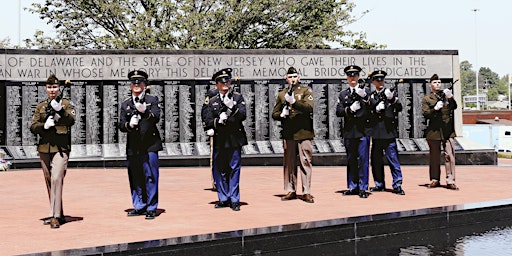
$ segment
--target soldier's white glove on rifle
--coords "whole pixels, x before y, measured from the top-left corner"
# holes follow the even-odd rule
[[[357,87],[356,86],[355,91],[360,97],[365,97],[367,95],[364,89]]]
[[[359,101],[355,101],[350,107],[350,110],[353,112],[355,112],[361,108],[360,102]]]
[[[227,107],[231,109],[235,105],[235,101],[232,100],[234,99],[227,97],[229,96],[225,96],[223,102]]]
[[[283,109],[281,115],[280,113],[280,117],[284,118],[288,116],[289,114],[289,110],[288,106],[285,106]]]
[[[60,101],[56,101],[54,98],[50,103],[53,109],[58,112],[59,111],[62,109],[62,100]]]
[[[131,128],[133,128],[139,124],[139,122],[140,116],[138,115],[133,115],[130,120],[129,124]]]
[[[145,102],[143,103],[137,102],[136,101],[135,106],[138,111],[138,112],[143,113],[147,110],[146,109],[147,106]]]
[[[53,116],[49,116],[46,121],[44,125],[44,129],[46,129],[46,130],[56,125],[55,124],[54,118]]]
[[[385,105],[383,101],[381,101],[376,107],[376,111],[379,112],[384,109],[385,109]]]
[[[289,95],[287,92],[284,97],[286,101],[290,104],[294,104],[296,100],[295,99],[294,94],[292,91],[292,95]]]
[[[222,112],[219,116],[219,123],[220,123],[224,124],[228,117],[226,113],[227,112]]]
[[[443,101],[438,101],[434,107],[435,110],[440,110],[444,105]]]
[[[394,93],[390,90],[386,88],[384,92],[385,95],[388,100],[390,100],[394,97]]]
[[[453,94],[451,90],[449,89],[444,89],[443,91],[447,99],[449,99],[453,97]]]

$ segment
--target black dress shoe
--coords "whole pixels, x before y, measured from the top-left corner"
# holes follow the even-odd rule
[[[234,211],[240,211],[240,203],[238,202],[233,202],[235,203],[231,203],[231,209]]]
[[[367,198],[368,197],[368,193],[367,195],[366,191],[360,191],[359,193],[359,197],[362,198]]]
[[[357,189],[350,189],[343,192],[344,197],[345,196],[350,195],[357,195],[359,194],[359,190]]]
[[[383,186],[378,186],[370,188],[370,192],[380,192],[385,190],[385,187]]]
[[[128,212],[127,215],[128,216],[139,216],[144,215],[146,214],[146,210],[143,209],[139,210],[134,210],[136,209],[133,210]]]
[[[146,220],[150,220],[155,218],[156,214],[156,211],[148,210],[150,211],[147,211],[145,218]]]
[[[230,202],[228,201],[220,201],[215,204],[215,208],[223,208],[228,207],[230,206]]]
[[[403,189],[402,190],[401,186],[396,187],[398,188],[393,189],[393,193],[400,195],[405,195],[405,193]]]

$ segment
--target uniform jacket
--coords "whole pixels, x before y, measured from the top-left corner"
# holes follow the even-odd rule
[[[209,99],[204,114],[204,130],[214,129],[215,133],[214,138],[214,147],[219,149],[226,148],[238,148],[248,144],[244,127],[242,122],[246,119],[246,105],[243,97],[239,92],[234,92],[232,97],[236,103],[231,110],[231,114],[230,115],[224,124],[219,123],[219,117],[222,112],[226,112],[227,108],[223,103],[219,94]]]
[[[426,139],[431,140],[444,140],[456,137],[454,126],[454,122],[453,111],[457,108],[457,104],[453,97],[446,100],[444,105],[442,109],[438,111],[435,110],[434,107],[439,100],[438,96],[432,92],[431,94],[427,95],[422,98],[422,109],[423,115],[427,120],[428,124],[425,131],[425,135]],[[443,137],[440,135],[443,134]]]
[[[203,129],[204,127],[206,132],[206,129],[207,131],[205,121],[207,116],[208,104],[211,98],[212,98],[218,94],[218,89],[216,88],[212,89],[209,89],[206,94],[205,100],[202,106],[201,111],[201,117],[203,125]]]
[[[129,123],[132,116],[139,113],[136,108],[134,103],[132,97],[125,99],[121,104],[119,120],[118,126],[121,131],[127,133],[127,139],[126,154],[129,155],[140,154],[148,152],[156,152],[163,149],[161,137],[157,127],[157,124],[160,119],[161,110],[159,106],[159,100],[157,96],[146,94],[142,100],[146,103],[147,107],[145,112],[141,114],[141,118],[137,127],[131,128]]]
[[[370,92],[369,88],[364,87],[367,95],[363,98],[357,97],[353,95],[356,93],[351,93],[350,87],[345,90],[343,90],[339,93],[337,106],[336,109],[336,114],[338,117],[342,117],[341,132],[343,138],[347,139],[351,139],[364,137],[370,135],[370,126],[369,122],[370,108],[370,102],[369,100]],[[354,101],[359,101],[362,108],[354,112],[350,111],[350,107]]]
[[[385,87],[379,92],[375,91],[370,95],[371,117],[370,116],[371,133],[372,137],[376,139],[389,139],[398,137],[398,113],[402,111],[403,107],[401,103],[397,97],[397,90],[394,91],[394,96],[391,100],[387,99],[385,95],[378,95],[384,93]],[[382,101],[384,101],[385,109],[378,112],[376,110],[376,106]]]
[[[288,104],[285,99],[285,94],[289,92],[289,88],[286,88],[279,92],[275,102],[272,114],[272,118],[281,122],[282,127],[281,134],[282,139],[289,140],[300,140],[313,139],[315,135],[313,125],[313,116],[314,98],[312,89],[308,86],[299,84],[292,88],[296,102],[290,106],[289,116],[283,118],[280,116],[284,107],[289,105]]]
[[[74,125],[76,119],[75,114],[75,107],[70,100],[63,98],[62,101],[62,110],[56,113],[59,117],[54,118],[55,120],[55,126],[47,130],[43,128],[47,119],[47,115],[52,113],[47,111],[47,109],[53,112],[53,108],[49,104],[49,100],[42,101],[36,107],[33,117],[30,129],[32,133],[38,135],[39,139],[37,147],[37,152],[44,153],[69,152],[71,149],[71,126]]]

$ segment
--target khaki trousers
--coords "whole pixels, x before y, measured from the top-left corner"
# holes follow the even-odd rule
[[[61,153],[39,153],[40,159],[41,164],[47,188],[50,204],[50,217],[61,218],[59,217],[64,217],[63,212],[62,199],[63,185],[63,181],[66,173],[68,162],[69,157],[68,153],[63,152]]]
[[[454,139],[450,138],[444,143],[439,140],[427,140],[429,146],[430,152],[430,157],[429,172],[431,181],[440,181],[440,169],[441,159],[444,159],[444,163],[446,172],[446,184],[455,184],[455,160],[454,143]],[[444,148],[444,152],[442,156],[441,154],[442,148]]]
[[[293,140],[283,140],[284,158],[284,189],[287,193],[290,192],[296,192],[297,178],[297,166],[301,169],[301,174],[302,190],[303,194],[311,194],[310,188],[311,184],[312,166],[312,140],[303,140],[299,141]]]

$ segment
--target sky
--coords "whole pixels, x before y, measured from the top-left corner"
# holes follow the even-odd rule
[[[512,0],[431,0],[426,1],[414,0],[352,0],[357,5],[353,14],[360,19],[346,28],[358,32],[366,32],[368,41],[386,45],[388,50],[459,50],[459,61],[468,60],[474,67],[488,67],[501,77],[508,74],[512,74],[512,14]],[[3,2],[1,11],[0,20],[2,27],[0,31],[0,40],[10,38],[12,45],[19,45],[20,39],[31,38],[36,30],[42,30],[50,34],[54,33],[53,29],[35,15],[22,9],[34,2],[41,3],[45,0],[10,0]],[[360,17],[365,10],[369,10],[368,14]]]

